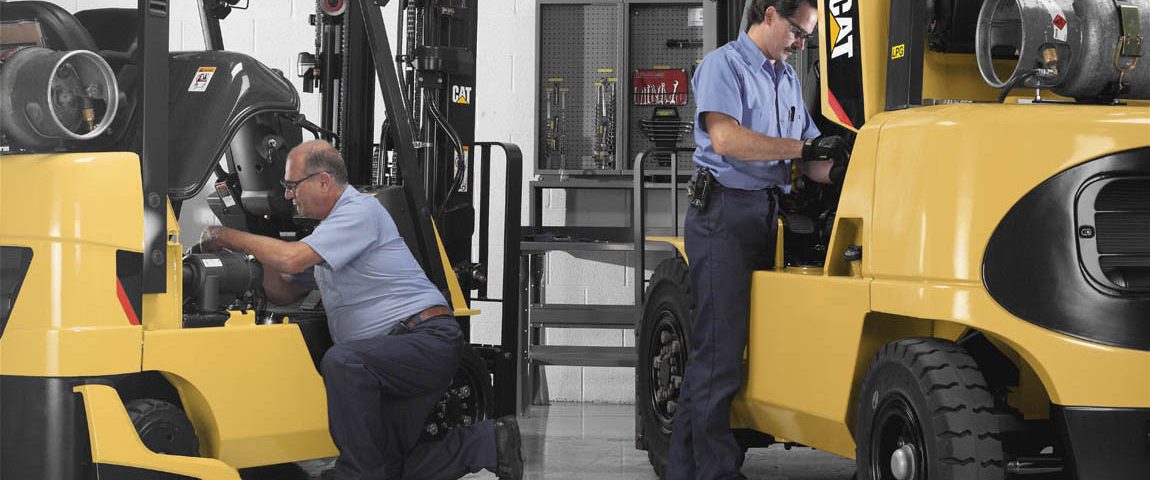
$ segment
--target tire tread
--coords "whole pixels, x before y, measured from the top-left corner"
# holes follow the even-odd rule
[[[942,440],[927,444],[938,450],[936,457],[938,464],[932,466],[931,479],[950,480],[1000,480],[1004,478],[1003,443],[991,390],[973,358],[960,346],[948,341],[932,338],[909,338],[887,344],[878,351],[864,381],[864,386],[877,380],[878,367],[893,362],[907,369],[917,380],[919,389],[926,399],[927,407],[920,420],[925,428],[938,432],[936,438]],[[870,401],[860,394],[859,412],[866,408],[863,402]],[[863,451],[860,445],[858,455],[862,457]],[[866,431],[860,423],[859,432]]]

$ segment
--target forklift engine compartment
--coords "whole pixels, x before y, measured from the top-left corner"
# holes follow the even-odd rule
[[[195,253],[185,256],[183,261],[184,317],[184,328],[223,326],[229,318],[228,310],[239,311],[256,310],[258,314],[264,305],[261,285],[263,274],[262,265],[252,256],[241,252],[224,251],[217,253]]]

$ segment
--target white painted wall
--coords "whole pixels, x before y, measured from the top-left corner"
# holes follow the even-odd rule
[[[476,140],[518,143],[525,156],[525,183],[534,177],[535,14],[535,0],[482,0],[479,10]],[[222,25],[226,49],[246,53],[283,72],[296,84],[296,53],[303,51],[314,52],[314,31],[308,24],[308,15],[314,13],[314,0],[250,0],[249,10],[234,10]],[[566,303],[628,304],[634,301],[628,254],[573,255],[555,252],[547,261],[548,301]],[[632,403],[634,392],[632,368],[547,367],[550,400],[622,403]],[[627,199],[623,193],[568,198],[566,193],[554,190],[544,201],[545,222],[554,225],[573,224],[626,225]],[[175,0],[171,1],[170,50],[199,50],[205,48],[196,0]],[[612,346],[633,345],[633,330],[550,329],[546,336],[551,344]],[[484,313],[473,320],[473,342],[494,344],[499,343],[500,304],[476,304]],[[204,226],[214,220],[205,207],[186,206],[181,223],[183,243],[193,244]],[[492,224],[494,257],[489,267],[492,297],[501,299],[502,241],[501,223]],[[114,7],[135,7],[135,0],[61,0],[56,2],[69,10]],[[319,95],[301,93],[301,111],[318,123],[320,103]],[[495,168],[493,199],[502,198],[503,169]],[[512,220],[526,222],[529,202],[524,189],[523,212],[516,212]],[[384,20],[390,24],[395,18],[395,0],[384,12]],[[508,212],[495,205],[492,219],[505,219]],[[376,98],[377,112],[383,111],[381,99]]]

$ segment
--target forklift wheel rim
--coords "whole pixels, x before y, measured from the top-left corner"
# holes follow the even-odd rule
[[[887,394],[876,411],[874,426],[871,433],[870,465],[871,469],[871,478],[878,480],[922,480],[927,479],[924,460],[925,446],[921,424],[910,403],[903,394],[892,392]],[[892,461],[899,450],[912,452],[907,459],[910,463],[909,474],[903,478],[896,476],[892,470]],[[909,445],[911,449],[903,449]]]

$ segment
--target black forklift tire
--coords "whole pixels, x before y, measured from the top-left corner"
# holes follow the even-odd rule
[[[152,399],[136,399],[126,402],[125,407],[134,426],[142,442],[147,448],[155,453],[195,457],[199,455],[199,444],[193,425],[183,410],[167,401]],[[171,480],[188,478],[174,474],[156,472],[147,476],[147,480]]]
[[[482,357],[470,344],[466,344],[461,348],[459,365],[452,382],[428,417],[420,441],[432,441],[441,439],[452,429],[473,424],[493,418],[495,405],[492,377]],[[465,422],[465,416],[471,420]]]
[[[642,441],[648,453],[648,458],[659,478],[665,478],[671,438],[671,426],[675,413],[667,410],[669,403],[677,400],[678,388],[667,388],[673,376],[680,376],[685,372],[686,362],[691,345],[691,335],[695,322],[696,306],[688,274],[688,266],[681,257],[663,260],[655,269],[650,280],[637,340],[638,355],[637,366],[636,405],[643,431]],[[657,398],[657,393],[661,388],[664,393]],[[656,357],[660,359],[657,366]]]
[[[929,338],[909,338],[885,345],[870,364],[858,398],[855,438],[859,480],[1001,480],[1005,477],[1002,435],[992,394],[974,359],[960,346],[952,342]],[[896,475],[896,467],[902,475]]]

